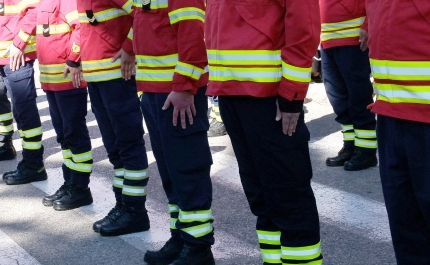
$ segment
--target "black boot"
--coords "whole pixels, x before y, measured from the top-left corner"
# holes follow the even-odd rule
[[[69,210],[73,209],[92,204],[93,200],[90,189],[89,187],[84,187],[76,185],[71,184],[66,191],[66,194],[58,200],[54,201],[53,208],[58,211]]]
[[[6,141],[0,148],[0,161],[11,160],[15,158],[16,158],[16,152],[11,139],[10,141]]]
[[[169,239],[161,249],[157,251],[152,251],[148,250],[145,254],[144,259],[144,261],[151,265],[168,265],[172,263],[174,261],[179,258],[179,256],[183,249],[184,243],[184,241],[178,236]]]
[[[344,169],[348,171],[357,171],[365,169],[376,166],[378,163],[377,156],[376,158],[376,153],[364,152],[360,150],[356,150],[352,158],[344,164]]]
[[[338,156],[334,157],[327,158],[326,161],[326,165],[332,167],[344,166],[345,162],[351,159],[354,153],[354,146],[343,146],[341,150],[338,152]]]
[[[3,173],[2,178],[4,181],[7,177],[7,175],[15,174],[20,168],[22,168],[25,162],[25,160],[22,160],[18,163],[17,168],[17,169],[10,171],[6,171],[8,172]]]
[[[66,192],[69,187],[70,184],[67,182],[65,182],[54,194],[45,196],[42,201],[43,205],[48,207],[53,206],[55,200],[57,200],[61,198],[65,195],[66,195]]]
[[[10,174],[6,174],[6,172],[3,176],[4,180],[7,185],[17,185],[29,183],[37,181],[40,181],[47,180],[47,174],[45,168],[41,162],[41,166],[35,167],[31,166],[26,163],[23,163],[21,167],[19,165],[17,170]]]
[[[123,205],[119,211],[120,211],[118,218],[115,220],[110,220],[110,222],[100,226],[99,233],[103,236],[115,236],[132,233],[146,231],[150,228],[149,218],[147,214],[147,210],[143,207],[138,208],[129,206],[123,202]]]
[[[182,251],[179,258],[172,263],[170,264],[173,265],[215,265],[215,263],[211,249],[211,246],[205,245],[193,245],[185,243]]]
[[[100,220],[96,221],[93,225],[93,230],[98,233],[99,233],[100,227],[109,223],[112,222],[116,221],[121,215],[121,213],[120,209],[121,209],[123,204],[122,203],[121,201],[117,201],[115,207],[111,209],[107,215],[107,216]]]

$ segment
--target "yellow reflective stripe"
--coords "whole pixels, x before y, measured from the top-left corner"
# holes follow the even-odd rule
[[[341,124],[342,131],[354,130],[353,124]]]
[[[120,69],[111,69],[113,70],[99,71],[95,72],[87,73],[84,72],[83,77],[84,75],[84,80],[88,82],[97,82],[106,81],[114,79],[118,79],[122,77],[122,75]]]
[[[129,170],[125,169],[125,171],[124,178],[128,180],[143,180],[148,178],[149,177],[147,173],[148,171],[147,169],[143,170]]]
[[[38,150],[42,147],[42,143],[41,141],[37,142],[27,142],[23,140],[22,143],[22,145],[23,149],[32,150]]]
[[[343,137],[344,141],[351,141],[355,140],[355,133],[353,132],[343,132]]]
[[[42,127],[36,127],[38,128],[29,129],[31,130],[22,131],[21,133],[21,137],[29,138],[37,136],[42,135]]]
[[[26,8],[30,5],[34,4],[39,3],[39,0],[22,0],[24,1],[20,1],[17,5],[5,5],[4,8],[4,14],[19,14]]]
[[[261,249],[262,257],[262,258],[265,263],[272,264],[280,264],[281,262],[281,249]]]
[[[123,178],[114,177],[113,184],[113,186],[119,188],[123,188]]]
[[[124,168],[119,168],[121,169],[117,169],[113,170],[115,171],[115,176],[118,177],[123,177],[124,175],[124,171],[125,173]]]
[[[13,124],[9,125],[6,126],[5,124],[4,126],[0,125],[0,133],[7,133],[13,131],[14,127],[13,129]]]
[[[40,81],[41,83],[50,84],[55,84],[68,83],[72,81],[70,75],[68,77],[64,78],[63,73],[51,74],[46,74],[41,72],[40,75]]]
[[[298,260],[302,261],[307,260],[311,260],[317,258],[321,255],[321,244],[320,242],[314,245],[302,247],[289,247],[281,246],[282,255],[282,259],[293,260]]]
[[[84,71],[94,71],[107,69],[118,68],[118,70],[121,66],[121,60],[118,60],[114,62],[111,62],[111,58],[106,58],[108,59],[94,60],[82,61],[82,66]]]
[[[196,238],[198,238],[208,234],[212,232],[213,230],[212,224],[210,223],[207,223],[203,224],[186,228],[182,229],[181,230]]]
[[[196,66],[178,61],[175,70],[175,72],[185,76],[190,77],[196,80],[200,79],[200,76],[204,73],[204,69],[196,67]]]
[[[373,148],[371,149],[377,148],[377,140],[367,140],[363,139],[355,138],[354,145],[359,147],[368,148]]]
[[[174,70],[175,69],[168,69],[154,70],[142,69],[138,69],[136,75],[136,80],[139,81],[163,82],[169,82],[173,80]]]
[[[85,173],[91,173],[92,169],[92,164],[78,163],[76,163],[70,160],[71,159],[66,159],[64,162],[65,165],[72,170]]]
[[[65,64],[63,63],[61,64],[39,64],[39,69],[41,72],[48,73],[59,73],[59,72],[63,73],[65,68]]]
[[[89,152],[85,152],[80,154],[73,154],[72,157],[73,161],[76,162],[82,162],[86,161],[91,160],[93,159],[92,155],[92,151],[87,151]]]
[[[68,23],[70,23],[74,21],[74,20],[78,20],[79,19],[79,15],[77,11],[78,10],[73,10],[75,11],[72,11],[65,15],[65,17]]]
[[[206,222],[214,219],[212,214],[212,210],[210,209],[208,210],[188,211],[184,211],[180,210],[179,213],[179,219],[182,223],[197,222]]]
[[[175,212],[179,212],[179,208],[178,205],[174,204],[168,204],[168,210],[169,214]]]
[[[36,42],[36,37],[31,35],[27,42],[27,44],[24,50],[24,52],[25,54],[36,51],[36,45],[35,40]],[[14,42],[11,40],[9,41],[0,42],[0,54],[4,54],[9,45],[10,45]],[[6,57],[10,56],[8,55],[4,56]]]
[[[3,114],[0,115],[0,122],[6,121],[8,120],[12,120],[13,118],[13,116],[11,112]]]
[[[373,77],[379,79],[401,80],[408,81],[430,81],[430,61],[400,61],[380,60],[370,59],[371,68]]]
[[[77,54],[81,53],[80,52],[80,46],[78,45],[74,42],[72,46],[72,51]]]
[[[273,245],[280,245],[280,240],[281,232],[279,231],[269,231],[257,230],[257,234],[259,243],[261,243]]]
[[[304,68],[291,65],[284,62],[282,62],[283,77],[288,80],[290,80],[300,82],[305,82],[309,83],[311,79],[311,73],[312,69],[311,67],[307,68]]]
[[[282,61],[281,58],[281,50],[207,50],[209,65],[249,65],[253,66],[258,65],[265,65],[280,66]]]
[[[127,11],[126,11],[122,9],[113,8],[102,11],[101,11],[94,13],[94,16],[98,22],[103,22],[117,18],[123,16],[128,15]],[[79,22],[83,24],[84,23],[89,23],[89,20],[86,14],[87,13],[79,13]]]
[[[168,0],[151,0],[150,8],[152,9],[156,9],[167,8],[168,6]]]
[[[64,159],[68,159],[72,157],[72,153],[70,149],[64,149],[63,151],[62,149],[62,154]]]
[[[133,4],[133,0],[128,0],[122,7],[122,9],[126,11],[129,15],[133,10],[132,11]]]
[[[358,138],[376,138],[376,131],[374,130],[361,130],[357,129],[356,128],[355,133]]]
[[[281,68],[263,68],[257,67],[253,68],[229,67],[209,66],[210,74],[209,79],[213,81],[230,81],[234,80],[239,81],[264,82],[277,82],[281,81],[282,73]]]
[[[146,186],[142,187],[135,186],[131,186],[123,185],[122,190],[122,194],[128,195],[131,196],[146,196]]]
[[[188,7],[186,8],[181,8],[168,13],[170,21],[172,25],[180,21],[189,20],[199,20],[203,22],[205,21],[205,11],[201,9],[194,7]]]
[[[376,99],[386,101],[392,103],[411,103],[426,104],[430,104],[430,86],[408,86],[404,85],[384,84],[380,84],[375,82],[376,93],[378,98]]]
[[[176,218],[170,218],[170,229],[177,229],[176,224],[176,223],[178,219]]]
[[[178,61],[178,54],[170,54],[172,55],[156,56],[136,55],[136,61],[138,66],[153,67],[175,67]]]
[[[129,32],[127,36],[128,39],[133,40],[133,34],[134,32],[132,27],[131,27]]]
[[[355,28],[357,29],[350,29],[333,32],[322,33],[321,36],[321,41],[326,41],[334,39],[340,39],[345,38],[358,37],[360,33],[360,28]]]
[[[343,29],[359,27],[362,25],[365,19],[365,17],[361,17],[354,19],[340,22],[330,23],[323,23],[321,27],[322,32],[331,31],[341,30]]]
[[[21,29],[20,30],[18,34],[18,37],[25,42],[28,42],[30,39],[31,35],[25,32]]]
[[[58,34],[65,33],[73,31],[72,30],[68,24],[57,24],[53,25],[49,25],[49,32],[51,35],[54,34]],[[43,34],[44,32],[43,25],[37,25],[36,29],[36,33],[39,34]]]

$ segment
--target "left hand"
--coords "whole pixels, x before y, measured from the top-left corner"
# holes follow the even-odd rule
[[[359,37],[360,47],[362,51],[365,51],[368,47],[368,38],[369,40],[368,32],[366,30],[360,29],[360,33]]]
[[[184,130],[186,127],[186,116],[191,126],[193,123],[193,118],[196,114],[196,109],[194,103],[194,95],[187,91],[180,92],[176,92],[172,91],[167,98],[162,108],[164,110],[168,109],[171,104],[172,104],[174,108],[173,113],[173,125],[177,127],[178,117],[180,117],[181,126]]]
[[[25,66],[25,59],[23,51],[15,46],[16,45],[10,44],[12,45],[9,45],[5,53],[8,54],[9,52],[10,64],[10,69],[13,71],[15,71],[19,69],[21,65]]]
[[[284,134],[287,135],[292,136],[292,135],[295,131],[297,126],[297,122],[299,118],[300,114],[301,113],[291,113],[281,112],[279,108],[278,103],[276,103],[277,106],[276,121],[278,121],[282,120],[282,129]]]
[[[116,55],[112,58],[111,62],[115,62],[117,59],[121,58],[121,68],[122,76],[126,81],[131,79],[131,76],[135,74],[135,56],[129,54],[122,49],[120,49]]]
[[[80,86],[81,80],[83,80],[81,69],[80,67],[74,68],[76,67],[71,67],[67,65],[66,65],[63,73],[63,77],[66,78],[69,72],[71,74],[72,82],[74,88],[79,88]]]

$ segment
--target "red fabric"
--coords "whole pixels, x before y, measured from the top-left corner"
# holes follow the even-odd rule
[[[366,16],[365,0],[319,0],[320,4],[321,16],[321,23],[333,23],[346,21],[355,19]],[[346,38],[323,41],[321,44],[324,49],[327,49],[333,47],[345,46],[354,45],[359,45],[359,37],[352,37],[350,38]],[[367,31],[367,25],[368,23],[366,19],[361,28]]]

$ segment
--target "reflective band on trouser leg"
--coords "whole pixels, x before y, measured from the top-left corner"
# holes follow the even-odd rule
[[[175,230],[177,229],[176,225],[176,221],[178,220],[179,213],[179,209],[178,205],[174,204],[168,204],[169,213],[170,217],[170,229]]]
[[[124,178],[122,190],[122,194],[125,195],[135,197],[142,197],[146,196],[147,192],[146,187],[149,176],[148,175],[148,171],[147,169],[139,170],[130,170],[124,169]]]
[[[20,135],[22,139],[22,145],[23,149],[32,150],[37,150],[41,149],[42,145],[42,127],[37,127],[39,128],[29,129],[31,130],[20,131]]]
[[[93,162],[92,157],[92,151],[85,152],[80,154],[74,154],[69,150],[63,150],[63,157],[67,156],[64,163],[71,170],[83,173],[91,173],[92,171],[92,166]]]
[[[377,147],[376,130],[362,130],[356,129],[355,132],[355,137],[356,135],[355,142],[355,146],[361,147],[363,148],[376,149]]]
[[[181,228],[181,230],[196,238],[202,237],[214,231],[212,226],[213,218],[212,211],[210,208],[209,210],[183,211],[179,209],[179,216],[178,220],[182,226],[188,226],[185,228]]]
[[[123,183],[124,179],[124,168],[118,168],[120,169],[115,169],[115,176],[113,182],[113,189],[116,195],[117,194],[122,194]]]
[[[6,135],[10,135],[12,134],[14,129],[13,124],[13,117],[11,112],[3,114],[0,115],[0,134]]]
[[[354,128],[352,124],[341,124],[342,131],[343,135],[344,141],[354,141],[355,139],[355,135]]]
[[[262,255],[263,261],[264,262],[268,264],[281,264],[281,245],[280,240],[281,232],[279,231],[271,231],[257,230],[258,241],[259,241],[261,251]]]
[[[314,245],[298,247],[291,247],[281,246],[282,256],[282,265],[294,265],[299,264],[316,265],[323,264],[323,259],[321,253],[321,242]]]
[[[66,159],[64,162],[65,165],[70,169],[78,172],[87,173],[91,173],[92,169],[92,159],[90,163],[79,163],[75,162],[71,159]]]

